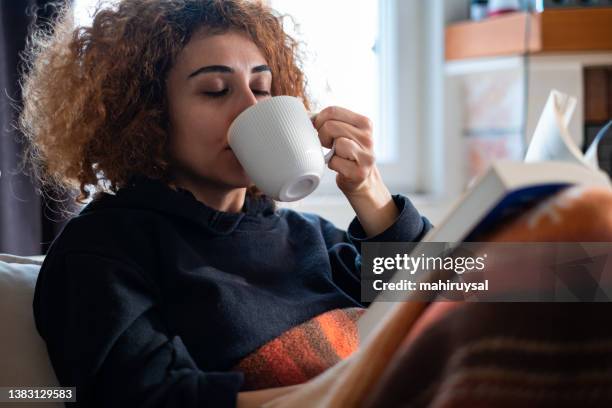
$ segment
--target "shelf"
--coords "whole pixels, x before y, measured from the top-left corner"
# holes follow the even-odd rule
[[[612,50],[612,8],[586,8],[580,9],[547,10],[541,13],[531,13],[519,12],[493,17],[481,22],[462,22],[448,26],[445,35],[445,57],[447,61],[471,58],[513,55],[526,53],[537,54],[567,52],[582,52]],[[525,38],[528,31],[530,38]]]

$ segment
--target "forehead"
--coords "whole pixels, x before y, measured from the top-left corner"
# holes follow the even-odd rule
[[[195,32],[191,39],[179,54],[176,63],[176,68],[180,70],[193,70],[205,65],[226,65],[239,70],[250,71],[253,65],[262,65],[267,63],[265,57],[254,42],[245,34],[235,31],[231,31],[221,34],[206,34],[201,30]]]

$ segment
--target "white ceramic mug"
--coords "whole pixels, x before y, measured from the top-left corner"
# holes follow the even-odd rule
[[[300,99],[292,96],[276,96],[260,102],[248,108],[239,114],[229,128],[229,144],[237,158],[255,185],[265,194],[279,201],[293,201],[298,200],[312,193],[318,186],[325,170],[326,164],[334,153],[334,148],[325,154],[308,112]]]

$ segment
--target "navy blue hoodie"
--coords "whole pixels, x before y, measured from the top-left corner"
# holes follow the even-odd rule
[[[187,190],[175,191],[158,181],[141,178],[114,195],[104,194],[89,204],[71,220],[51,246],[38,277],[33,306],[37,329],[46,342],[52,365],[62,386],[76,386],[77,407],[233,407],[244,380],[242,373],[229,371],[241,358],[293,327],[331,309],[360,306],[360,243],[366,241],[418,241],[431,226],[403,195],[392,196],[401,214],[394,224],[377,236],[368,238],[356,217],[345,232],[317,215],[276,208],[270,199],[247,197],[240,213],[220,212],[201,203]]]

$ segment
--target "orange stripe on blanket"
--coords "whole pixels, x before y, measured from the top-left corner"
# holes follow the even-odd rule
[[[263,374],[271,376],[270,380],[280,385],[287,383],[287,385],[300,383],[308,380],[308,378],[294,359],[284,348],[281,340],[275,339],[268,343],[260,349],[259,353],[252,356],[262,360],[263,366],[255,367],[246,360],[243,365],[251,369],[258,368],[257,372]]]
[[[300,376],[291,379],[291,383],[294,384],[303,382],[315,376],[329,366],[328,359],[326,355],[320,351],[320,347],[316,347],[316,344],[310,344],[313,340],[313,332],[311,324],[307,323],[296,327],[288,332],[271,341],[269,344],[277,346],[273,351],[267,347],[263,348],[264,353],[269,359],[269,363],[271,367],[278,366],[289,363],[293,364],[300,372]],[[277,359],[282,354],[282,363]]]
[[[319,374],[356,350],[358,345],[357,320],[364,310],[360,308],[349,308],[329,311],[315,317],[289,330],[265,344],[245,357],[234,367],[233,371],[242,371],[245,375],[245,381],[242,390],[250,390],[290,385],[302,383]]]
[[[353,309],[349,311],[340,310],[334,311],[340,313],[325,313],[314,318],[321,326],[323,333],[326,337],[337,355],[342,359],[347,357],[358,348],[359,342],[358,334],[356,330],[347,331],[345,327],[351,327],[355,324],[358,317],[362,314],[365,309]]]

